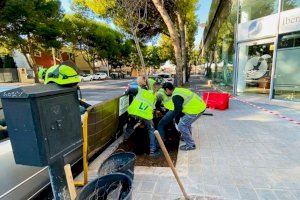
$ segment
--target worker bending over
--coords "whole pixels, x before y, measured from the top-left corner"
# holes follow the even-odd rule
[[[192,137],[191,126],[194,121],[205,111],[206,105],[202,99],[196,94],[190,90],[185,88],[175,88],[172,83],[167,82],[163,84],[163,88],[167,96],[172,98],[172,101],[174,105],[174,111],[169,112],[165,115],[163,119],[167,117],[168,123],[171,119],[175,119],[175,123],[179,130],[182,135],[182,139],[185,141],[185,145],[180,146],[180,150],[187,151],[196,149],[195,143]],[[164,128],[162,125],[158,125],[159,131],[163,131],[163,134],[160,134],[163,136],[164,132]],[[163,121],[163,125],[165,124]]]
[[[150,142],[150,157],[157,157],[161,155],[161,153],[157,148],[157,144],[156,139],[154,133],[153,115],[156,100],[155,91],[149,90],[147,88],[147,80],[145,77],[141,76],[137,78],[138,88],[138,92],[137,94],[128,108],[128,114],[139,120],[143,121],[148,131],[149,138]],[[124,139],[128,139],[130,135],[134,132],[134,123],[130,122],[129,122],[126,129]]]

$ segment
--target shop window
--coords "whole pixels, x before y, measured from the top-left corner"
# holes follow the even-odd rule
[[[279,99],[295,101],[300,101],[300,62],[299,58],[300,52],[300,47],[295,47],[297,48],[280,49],[278,50],[275,77],[274,82],[275,80],[274,87],[274,95],[275,99]]]
[[[278,45],[278,49],[287,48],[299,47],[300,45],[300,32],[293,32],[295,33],[290,33],[282,35],[280,35]]]
[[[300,6],[300,0],[283,0],[282,6],[282,10],[284,11],[296,8],[299,8]]]
[[[252,20],[256,19],[273,14],[277,13],[278,11],[278,0],[240,0],[240,15],[239,20],[240,18],[240,23],[243,23]]]

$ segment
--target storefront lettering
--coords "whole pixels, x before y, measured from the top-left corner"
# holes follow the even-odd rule
[[[291,17],[285,17],[283,20],[283,25],[287,25],[296,23],[300,23],[300,16],[295,16]]]

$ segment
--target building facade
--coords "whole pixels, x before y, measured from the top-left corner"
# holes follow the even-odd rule
[[[300,0],[214,0],[212,4],[208,24],[204,33],[204,43],[202,55],[207,57],[207,62],[213,62],[215,66],[213,77],[216,82],[227,89],[232,90],[234,94],[240,95],[250,93],[257,95],[264,95],[271,99],[275,99],[295,101],[300,101]]]

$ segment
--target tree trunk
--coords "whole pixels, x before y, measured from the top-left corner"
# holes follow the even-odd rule
[[[56,61],[55,48],[52,48],[52,55],[53,61],[53,65],[56,65]]]
[[[92,70],[94,75],[96,71],[95,67],[96,55],[93,55],[92,66]]]
[[[30,67],[33,71],[34,73],[34,77],[35,83],[40,83],[39,81],[38,74],[38,70],[34,59],[34,55],[31,51],[30,56],[30,58],[29,58],[27,53],[25,52],[21,52],[24,54],[27,61]]]
[[[145,68],[145,64],[144,60],[140,46],[139,41],[136,34],[136,31],[133,30],[132,32],[136,46],[137,51],[139,56],[142,67],[143,71],[144,70],[146,74],[145,73],[146,77],[148,75],[146,70]]]
[[[109,64],[107,60],[105,59],[103,59],[102,62],[102,64],[103,62],[107,69],[107,76],[109,77],[110,76],[109,69]]]
[[[170,34],[171,39],[175,54],[176,64],[176,77],[178,86],[182,86],[183,76],[182,72],[183,70],[183,65],[181,51],[180,45],[180,41],[175,26],[170,17],[168,13],[162,4],[160,0],[152,0],[153,3],[158,11],[162,17],[167,27]]]
[[[214,79],[217,79],[218,77],[217,78],[218,74],[218,67],[216,59],[215,60],[214,62],[215,66]]]
[[[186,38],[185,25],[179,13],[176,14],[177,16],[178,21],[180,36],[181,49],[182,55],[183,68],[185,72],[184,76],[186,77],[185,79],[187,83],[188,81],[188,73],[189,73],[187,61],[187,55]]]
[[[83,58],[83,60],[88,64],[89,68],[93,71],[91,72],[94,72],[94,70],[90,60],[86,57],[82,51],[81,50],[81,54]]]

